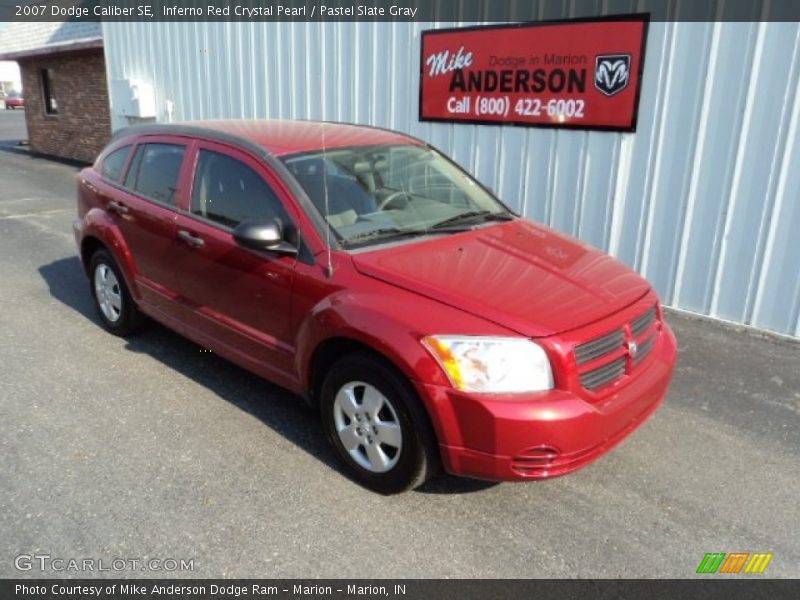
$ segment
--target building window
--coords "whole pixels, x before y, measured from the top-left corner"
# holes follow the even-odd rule
[[[55,95],[55,79],[53,69],[45,68],[40,70],[42,88],[44,100],[44,105],[45,113],[53,115],[58,114],[58,107]]]

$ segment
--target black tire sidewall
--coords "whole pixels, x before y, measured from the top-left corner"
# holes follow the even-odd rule
[[[426,422],[420,412],[420,404],[412,387],[390,367],[381,361],[364,354],[354,354],[341,359],[331,367],[323,383],[320,396],[320,405],[323,427],[330,443],[346,466],[353,479],[371,490],[385,494],[399,493],[418,486],[426,479],[430,471],[432,442],[427,438]],[[394,409],[400,424],[402,435],[402,446],[398,463],[387,473],[373,473],[365,469],[353,460],[345,449],[335,429],[333,408],[336,395],[343,385],[354,381],[361,381],[377,388],[389,401]]]

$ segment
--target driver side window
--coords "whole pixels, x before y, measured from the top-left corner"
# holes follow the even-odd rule
[[[287,214],[280,200],[259,174],[240,161],[224,154],[208,150],[201,149],[199,153],[193,187],[190,213],[232,229],[242,221],[277,217],[284,227],[290,222]]]

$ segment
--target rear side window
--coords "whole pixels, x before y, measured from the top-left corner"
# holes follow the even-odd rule
[[[180,170],[185,150],[185,146],[173,144],[154,143],[139,145],[125,179],[125,187],[129,188],[148,198],[160,203],[171,205],[175,203],[175,195]]]
[[[223,154],[206,150],[200,150],[193,189],[191,211],[194,214],[228,227],[234,228],[241,221],[277,217],[285,227],[288,223],[288,216],[280,200],[259,174],[240,161]]]
[[[119,182],[120,177],[124,166],[132,147],[129,145],[116,150],[105,157],[102,164],[101,173],[103,177],[113,182]]]

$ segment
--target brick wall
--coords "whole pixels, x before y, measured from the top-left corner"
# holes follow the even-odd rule
[[[107,84],[103,51],[100,49],[67,55],[24,59],[19,61],[22,75],[26,109],[26,119],[31,149],[35,152],[82,161],[92,162],[110,138],[111,133]],[[58,115],[45,114],[40,69],[47,68],[54,70],[54,93],[58,107]]]

